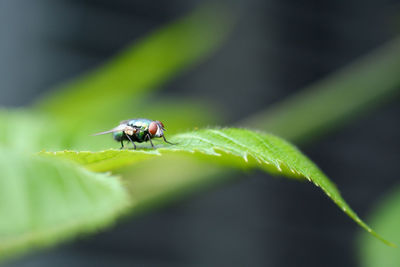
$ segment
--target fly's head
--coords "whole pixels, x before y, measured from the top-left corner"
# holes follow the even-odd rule
[[[152,137],[160,137],[164,136],[164,133],[165,129],[163,123],[159,121],[152,121],[149,126],[149,132]]]

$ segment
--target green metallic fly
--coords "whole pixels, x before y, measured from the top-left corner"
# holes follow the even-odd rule
[[[158,138],[162,137],[166,143],[173,144],[167,141],[164,135],[165,128],[162,122],[146,119],[141,118],[137,119],[132,119],[123,121],[122,120],[118,126],[110,130],[94,134],[95,136],[104,134],[113,133],[113,138],[117,141],[121,143],[121,149],[125,147],[123,141],[128,141],[132,143],[136,150],[136,146],[134,142],[140,143],[149,141],[154,149],[155,147],[151,139],[156,137]]]

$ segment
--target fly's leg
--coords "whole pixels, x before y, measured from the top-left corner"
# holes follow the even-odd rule
[[[164,141],[169,144],[174,145],[178,145],[176,143],[172,143],[166,140],[165,136],[163,134],[162,136]]]
[[[137,147],[136,146],[134,142],[132,142],[133,146],[134,146],[134,150],[136,150]]]
[[[146,135],[147,138],[150,142],[153,149],[155,149],[155,147],[151,140],[151,138],[149,134]]]
[[[136,146],[134,142],[132,140],[128,134],[125,134],[126,136],[133,145],[134,146],[134,150],[136,150]]]
[[[121,144],[121,146],[120,150],[124,148],[123,140],[121,138],[121,142],[120,140]]]

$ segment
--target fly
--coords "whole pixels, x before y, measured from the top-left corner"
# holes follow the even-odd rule
[[[135,142],[141,143],[149,141],[152,147],[155,148],[155,147],[152,141],[153,138],[160,138],[162,137],[165,142],[171,144],[175,145],[167,141],[164,135],[165,128],[162,122],[145,119],[139,118],[141,119],[134,119],[122,121],[118,126],[110,130],[94,134],[95,135],[101,135],[105,134],[112,133],[115,140],[121,143],[121,149],[125,147],[123,141],[127,141],[132,143],[135,150],[136,148]]]

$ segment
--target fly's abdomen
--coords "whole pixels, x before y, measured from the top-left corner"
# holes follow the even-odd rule
[[[145,136],[147,134],[143,131],[139,131],[134,134],[135,135],[130,135],[130,139],[135,142],[139,142],[140,143],[145,141]],[[114,139],[115,140],[120,142],[121,140],[124,141],[129,140],[125,133],[123,132],[116,132],[112,134]]]
[[[122,132],[114,132],[113,135],[114,140],[118,141],[125,140],[126,140],[125,134],[121,131]]]

